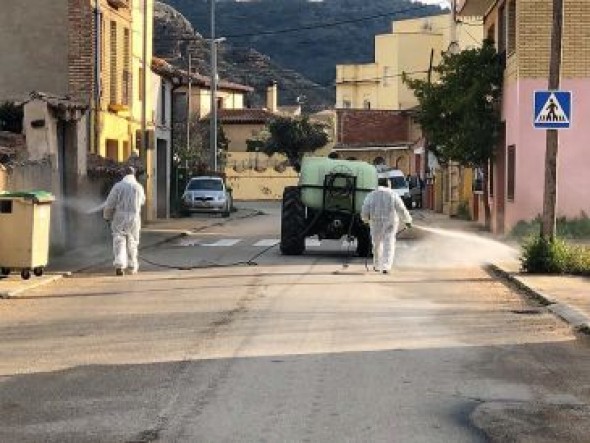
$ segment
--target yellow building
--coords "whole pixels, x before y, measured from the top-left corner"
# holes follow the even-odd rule
[[[412,92],[403,82],[401,75],[404,71],[413,78],[426,79],[432,54],[432,65],[436,66],[440,61],[442,52],[452,48],[451,42],[456,41],[459,47],[463,49],[481,45],[482,27],[481,23],[468,18],[464,18],[465,26],[461,22],[452,27],[451,14],[447,14],[392,22],[392,33],[375,36],[375,46],[374,63],[364,64],[348,64],[336,66],[336,108],[395,110],[411,109],[418,104]]]
[[[94,106],[94,129],[91,150],[99,155],[118,161],[126,161],[134,150],[141,150],[141,135],[142,121],[145,112],[146,129],[152,131],[154,127],[151,82],[147,82],[145,92],[143,87],[145,76],[143,59],[145,53],[148,72],[151,66],[153,31],[153,0],[141,0],[131,2],[127,0],[98,0],[100,9],[99,46],[97,53],[98,64],[97,69],[100,82],[100,98],[98,106]],[[147,14],[144,20],[144,9],[147,5]]]

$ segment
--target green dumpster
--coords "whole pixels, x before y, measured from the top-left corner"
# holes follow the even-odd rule
[[[45,191],[8,192],[4,191],[0,193],[0,267],[3,275],[8,275],[15,270],[20,270],[22,279],[29,279],[32,271],[36,276],[41,276],[48,262],[50,222],[50,214],[51,204],[54,200],[53,194]]]

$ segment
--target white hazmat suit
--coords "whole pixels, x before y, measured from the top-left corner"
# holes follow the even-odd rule
[[[122,271],[129,267],[132,273],[138,272],[138,250],[141,226],[141,207],[145,202],[145,194],[142,186],[132,173],[127,175],[113,187],[108,196],[103,213],[105,220],[110,221],[113,238],[114,265],[118,275],[122,275]]]
[[[364,201],[361,212],[361,216],[364,221],[369,223],[371,236],[373,245],[373,257],[374,269],[379,272],[389,272],[393,264],[395,249],[396,235],[398,230],[400,219],[400,215],[406,225],[411,225],[412,219],[401,198],[392,190],[388,187],[380,186],[377,189],[368,194]]]

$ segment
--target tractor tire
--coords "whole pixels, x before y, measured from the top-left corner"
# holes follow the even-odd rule
[[[285,188],[283,195],[281,221],[281,233],[280,250],[283,255],[301,255],[305,250],[305,235],[306,224],[305,207],[301,199],[301,191],[299,187],[294,186],[290,186]]]
[[[370,257],[372,254],[372,242],[370,234],[370,228],[366,225],[362,225],[359,229],[357,240],[357,249],[356,249],[358,256],[363,257]]]

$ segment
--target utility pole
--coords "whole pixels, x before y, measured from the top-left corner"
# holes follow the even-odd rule
[[[188,176],[188,156],[190,152],[191,148],[190,142],[191,132],[190,126],[191,122],[192,98],[192,55],[189,43],[188,56],[188,90],[187,101],[186,124],[186,141],[185,172]]]
[[[148,0],[143,0],[143,17],[142,48],[142,68],[141,91],[143,100],[141,106],[141,139],[142,155],[147,156],[147,125],[146,121],[147,117],[147,98],[146,94],[147,74],[147,41],[148,19],[147,17],[148,13]]]
[[[210,109],[210,147],[212,158],[212,163],[214,171],[217,171],[217,105],[216,100],[217,78],[217,60],[215,34],[215,0],[210,0],[210,23],[211,45],[210,49],[211,55],[211,69],[210,92],[211,96]]]
[[[557,129],[548,129],[546,135],[545,178],[544,187],[543,210],[543,214],[540,234],[542,238],[551,240],[555,239],[556,229],[557,184],[557,164],[559,141],[559,134]],[[558,90],[560,86],[562,51],[563,15],[563,0],[553,0],[553,11],[549,75],[548,90]]]
[[[434,205],[430,198],[430,190],[434,184],[429,183],[429,178],[430,172],[428,163],[429,155],[428,147],[429,141],[427,137],[425,137],[424,142],[424,146],[422,166],[422,177],[421,177],[423,185],[421,191],[422,194],[421,199],[421,207],[423,208],[434,209]],[[434,48],[432,48],[430,55],[428,72],[427,77],[428,84],[431,85],[432,83],[432,76],[434,57]]]

